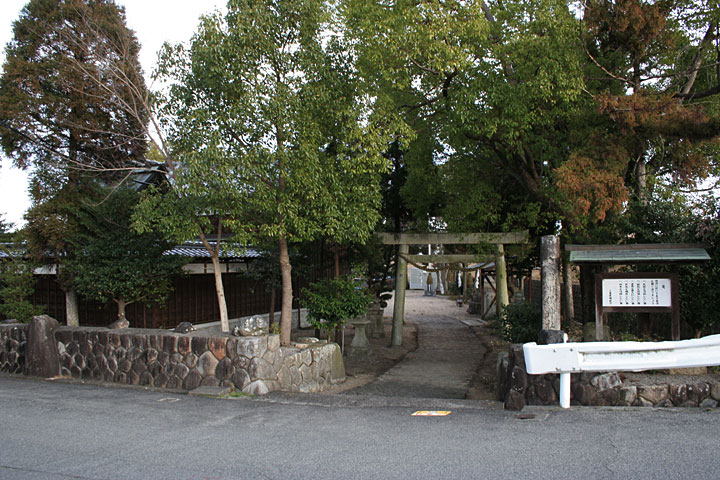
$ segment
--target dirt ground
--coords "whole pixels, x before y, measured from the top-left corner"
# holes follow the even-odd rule
[[[338,393],[363,386],[384,373],[404,358],[407,354],[417,348],[417,332],[414,324],[406,320],[403,329],[403,339],[401,347],[389,347],[390,342],[392,325],[392,317],[385,316],[383,320],[385,334],[385,338],[368,338],[371,345],[372,353],[370,357],[362,359],[344,356],[346,375],[345,381],[326,390],[325,393]],[[344,346],[346,350],[350,347],[354,336],[354,328],[349,324],[345,330]],[[313,330],[302,331],[305,335],[313,335]]]
[[[328,390],[327,393],[339,393],[365,385],[391,368],[404,358],[407,354],[417,348],[417,329],[411,318],[421,315],[429,316],[436,315],[451,316],[458,319],[479,320],[479,316],[466,313],[467,305],[457,309],[454,296],[422,297],[422,292],[408,292],[405,307],[406,321],[403,330],[403,341],[401,347],[389,347],[392,324],[392,300],[384,311],[385,338],[374,339],[369,338],[373,352],[371,358],[361,359],[344,356],[347,377],[346,381]],[[471,382],[467,394],[467,399],[484,400],[496,400],[496,360],[499,352],[508,350],[508,344],[500,340],[494,335],[491,326],[483,325],[471,328],[485,350],[482,361]],[[354,328],[348,324],[345,330],[345,348],[350,347],[354,334]],[[313,331],[308,331],[307,334],[312,335]]]

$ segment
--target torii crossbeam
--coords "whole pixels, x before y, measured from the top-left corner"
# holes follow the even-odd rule
[[[498,295],[507,298],[507,281],[504,250],[504,244],[519,244],[528,243],[529,237],[529,231],[518,231],[514,232],[494,233],[379,233],[382,243],[386,245],[399,245],[395,286],[393,320],[391,340],[391,346],[402,346],[402,329],[404,318],[404,310],[407,275],[407,261],[410,245],[445,244],[480,244],[487,243],[496,245],[497,249],[495,255]],[[448,255],[423,255],[423,262],[441,262],[448,260]],[[464,256],[465,261],[470,261],[476,256]]]

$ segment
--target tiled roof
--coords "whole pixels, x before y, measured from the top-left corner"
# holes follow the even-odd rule
[[[174,255],[192,258],[210,258],[209,254],[201,242],[187,242],[164,252],[164,255]],[[221,248],[220,258],[224,260],[230,260],[251,259],[260,257],[260,253],[252,247],[240,248],[242,247],[229,247],[227,248]],[[23,245],[7,243],[5,244],[0,244],[0,258],[9,258],[8,251],[14,256],[24,255]],[[215,242],[210,242],[213,247]]]
[[[8,258],[11,254],[13,257],[22,256],[25,252],[23,248],[22,249],[20,245],[12,243],[0,243],[0,258]],[[10,253],[10,255],[7,254]]]
[[[575,263],[638,264],[645,263],[655,264],[672,263],[699,263],[709,261],[710,257],[706,250],[701,245],[675,244],[639,244],[637,245],[619,245],[615,246],[599,245],[567,245],[565,250],[570,251],[569,261]]]
[[[178,245],[172,249],[165,252],[164,255],[175,255],[194,258],[210,258],[209,253],[201,242],[187,242],[182,245]],[[221,248],[220,257],[227,260],[232,259],[240,259],[259,258],[261,254],[251,247],[240,248],[242,247],[230,247],[228,248]],[[215,246],[216,242],[210,242],[211,246]]]

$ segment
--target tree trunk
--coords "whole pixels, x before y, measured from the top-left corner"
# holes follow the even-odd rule
[[[569,261],[569,257],[566,253],[562,258],[562,266],[564,287],[565,303],[564,307],[565,321],[567,322],[575,319],[575,313],[573,291],[572,274],[571,265]]]
[[[496,259],[495,263],[496,271],[496,296],[497,300],[496,305],[498,315],[502,314],[503,310],[508,306],[509,302],[507,279],[507,272],[503,245],[499,244],[497,247]]]
[[[219,259],[219,252],[215,251],[211,256],[212,260],[216,292],[220,316],[221,327],[221,331],[225,333],[229,333],[229,321],[222,277],[221,267]]]
[[[126,320],[126,301],[122,298],[118,299],[114,299],[117,305],[117,319],[120,320]]]
[[[66,322],[68,326],[79,326],[79,322],[78,305],[76,292],[71,288],[65,291],[66,307]]]
[[[339,246],[335,244],[334,253],[334,265],[335,279],[339,279],[341,275],[340,272],[340,257]]]
[[[291,333],[292,305],[293,293],[291,279],[291,266],[287,242],[287,238],[281,237],[279,240],[279,258],[281,271],[282,285],[281,314],[280,322],[281,326],[281,345],[286,346],[290,345]]]

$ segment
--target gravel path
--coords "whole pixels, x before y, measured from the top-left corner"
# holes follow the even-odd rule
[[[466,313],[466,307],[458,308],[453,300],[443,297],[424,297],[422,291],[407,291],[405,313],[406,319],[413,322],[417,328],[418,348],[409,354],[400,362],[384,374],[362,387],[344,393],[347,394],[368,394],[372,395],[432,398],[465,398],[471,380],[485,353],[485,349],[470,327],[459,321],[465,319],[477,320],[478,316],[471,316]],[[392,308],[388,308],[385,315],[392,315]]]

